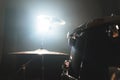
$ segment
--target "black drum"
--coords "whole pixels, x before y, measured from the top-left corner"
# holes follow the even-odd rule
[[[70,45],[71,51],[70,57],[71,63],[71,68],[69,72],[69,74],[75,77],[80,77],[80,80],[109,80],[109,74],[108,68],[111,66],[116,66],[120,64],[120,16],[112,16],[108,17],[105,17],[97,19],[95,19],[92,21],[88,23],[86,23],[80,26],[73,31],[68,37],[69,47]]]

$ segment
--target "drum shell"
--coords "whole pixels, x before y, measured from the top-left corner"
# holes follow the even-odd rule
[[[103,63],[109,65],[118,65],[120,60],[119,57],[120,59],[120,37],[115,38],[109,37],[107,31],[106,33],[108,26],[104,25],[101,26],[98,26],[90,28],[80,33],[83,33],[83,35],[77,38],[75,42],[73,43],[75,43],[74,48],[75,49],[73,53],[72,52],[73,57],[73,59],[75,55],[79,55],[79,58],[83,58],[84,56],[85,60],[86,60],[94,62],[92,61],[94,61],[98,63]]]

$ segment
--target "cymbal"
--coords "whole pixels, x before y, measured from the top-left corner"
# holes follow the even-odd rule
[[[24,54],[22,55],[27,54],[32,54],[45,55],[69,55],[64,53],[58,52],[49,51],[45,49],[36,49],[38,50],[30,51],[26,51],[14,52],[10,53],[13,54]]]

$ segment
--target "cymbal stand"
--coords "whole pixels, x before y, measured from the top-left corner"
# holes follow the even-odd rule
[[[44,63],[44,55],[41,56],[42,58],[41,62],[42,60],[42,80],[44,80],[44,68],[45,70]]]
[[[70,75],[69,74],[70,62],[72,61],[68,60],[65,60],[63,65],[62,66],[63,71],[61,75],[61,80],[78,80],[78,79]]]
[[[26,68],[28,65],[33,59],[34,58],[31,59],[24,64],[20,65],[22,66],[17,70],[17,73],[21,71],[23,71],[23,80],[26,80]]]

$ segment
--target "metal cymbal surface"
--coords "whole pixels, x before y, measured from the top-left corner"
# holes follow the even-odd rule
[[[32,54],[45,55],[69,55],[64,53],[58,52],[49,51],[45,49],[36,49],[38,50],[30,51],[26,51],[14,52],[10,53],[13,54],[24,54],[22,55],[27,54]]]

